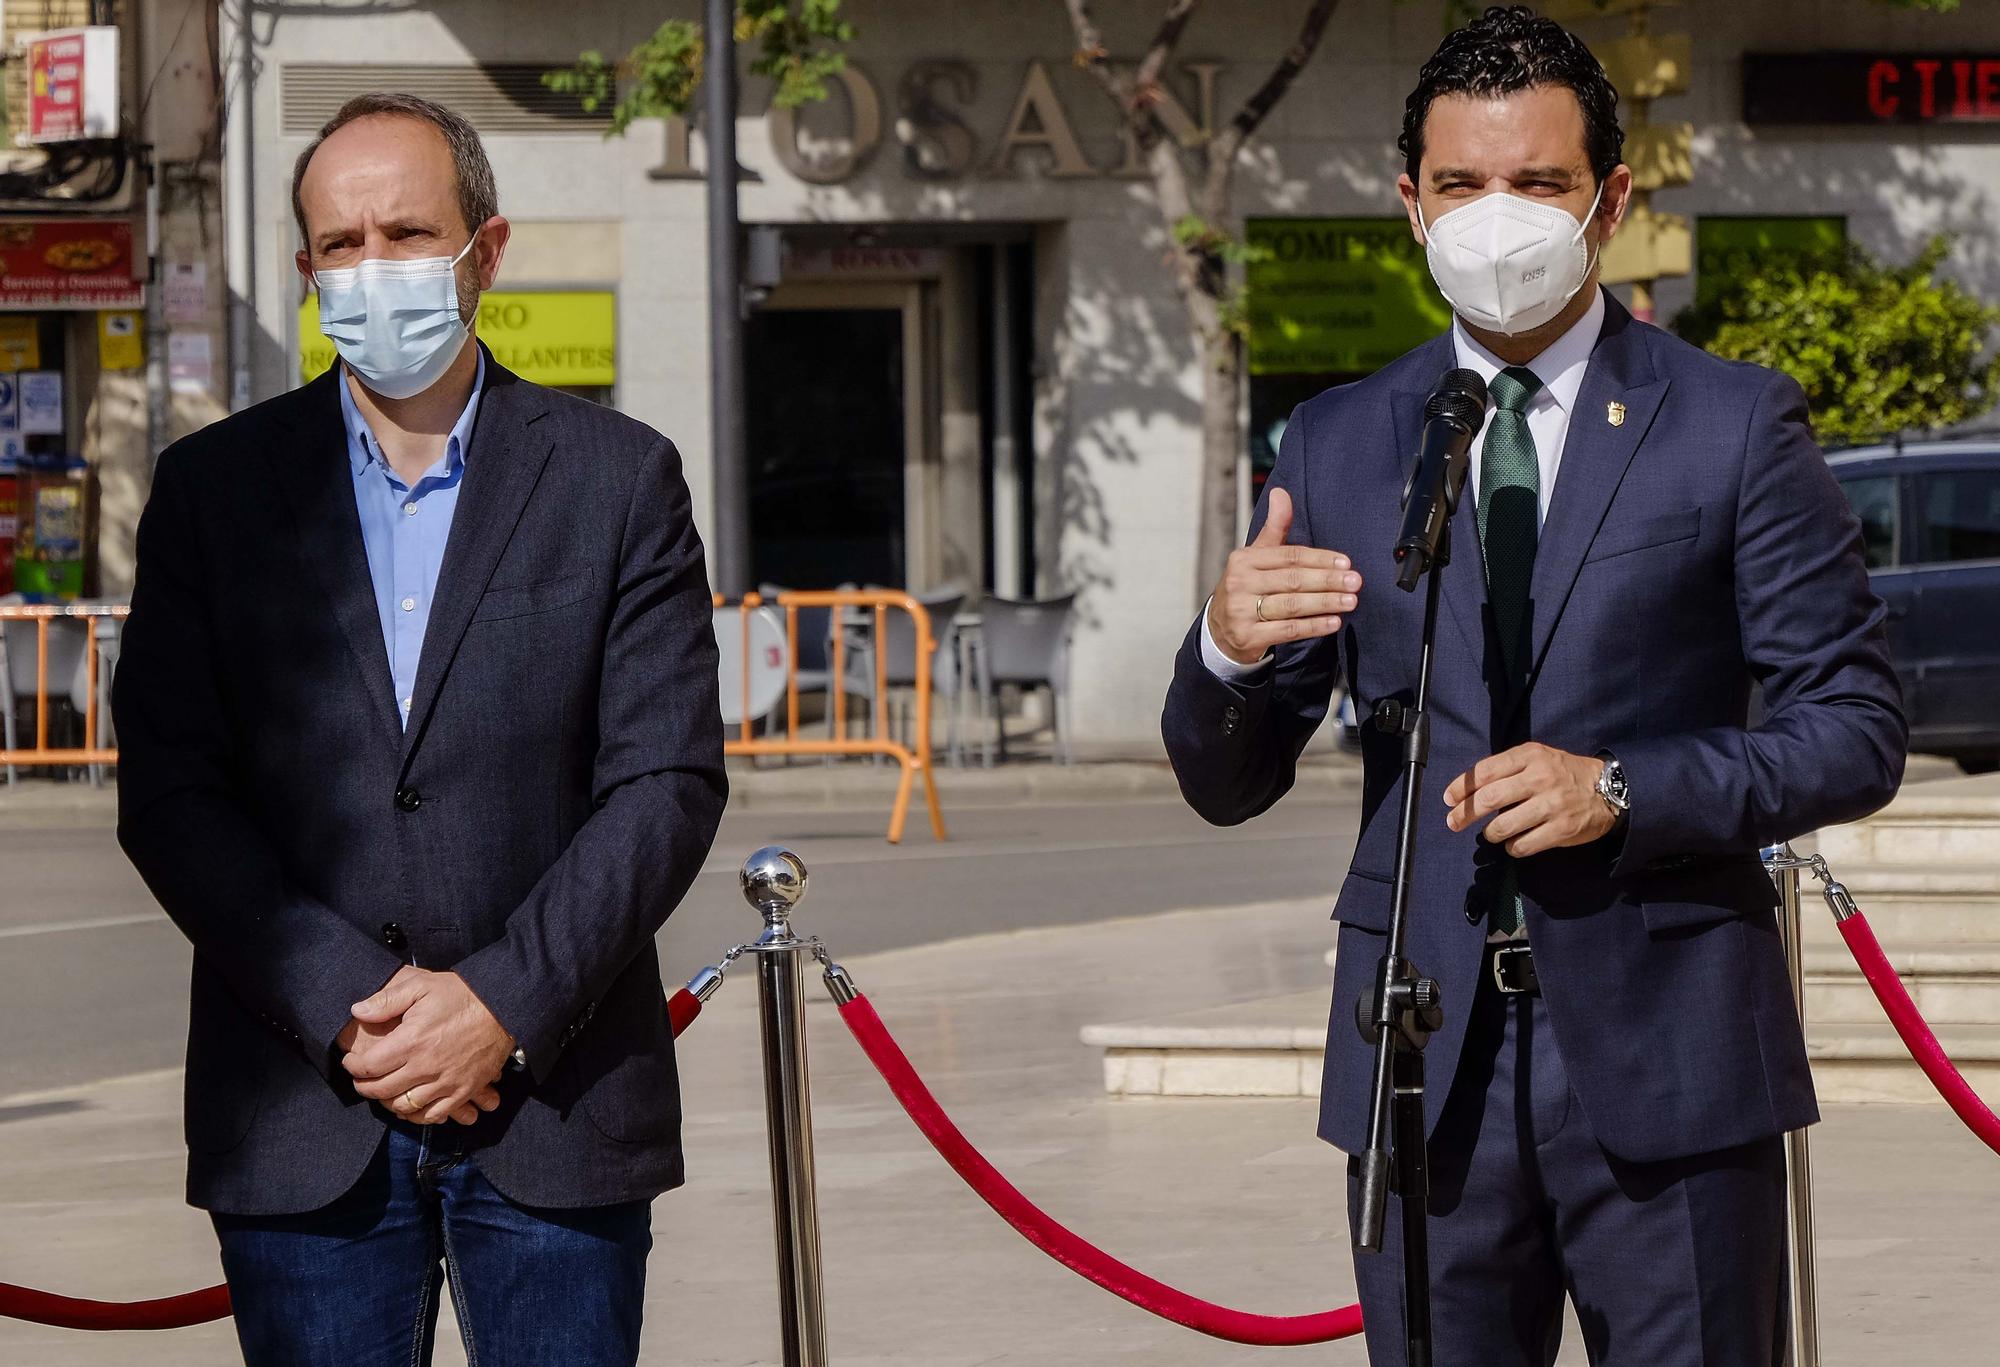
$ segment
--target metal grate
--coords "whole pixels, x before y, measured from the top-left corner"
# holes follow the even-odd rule
[[[414,64],[286,64],[281,70],[281,127],[284,134],[311,137],[352,97],[379,91],[417,92],[465,116],[482,134],[604,133],[610,122],[607,107],[586,114],[576,95],[555,93],[542,85],[541,76],[561,63],[543,64],[424,65]]]

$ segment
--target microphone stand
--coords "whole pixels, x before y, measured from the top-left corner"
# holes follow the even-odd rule
[[[1423,1049],[1443,1020],[1440,988],[1405,957],[1410,884],[1415,862],[1419,799],[1428,758],[1430,733],[1427,709],[1440,599],[1440,572],[1450,559],[1450,520],[1465,480],[1470,459],[1462,453],[1444,468],[1443,513],[1433,555],[1408,546],[1399,586],[1414,590],[1415,579],[1428,573],[1418,680],[1413,705],[1385,698],[1371,719],[1378,729],[1403,737],[1404,783],[1388,939],[1374,982],[1356,1004],[1357,1026],[1375,1049],[1367,1148],[1359,1160],[1359,1217],[1353,1237],[1356,1249],[1373,1253],[1381,1250],[1388,1190],[1400,1196],[1407,1367],[1431,1367],[1433,1356],[1427,1228],[1428,1184]]]

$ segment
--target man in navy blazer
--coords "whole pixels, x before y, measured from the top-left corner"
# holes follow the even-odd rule
[[[683,1181],[677,1068],[653,938],[708,854],[726,797],[709,590],[678,454],[667,439],[607,408],[521,381],[469,335],[508,240],[483,149],[463,118],[417,97],[385,95],[350,102],[300,158],[295,183],[305,275],[342,359],[326,376],[191,435],[163,454],[139,532],[137,585],[114,697],[121,742],[120,841],[194,951],[186,1083],[189,1200],[213,1214],[245,1359],[256,1367],[361,1367],[429,1361],[441,1290],[448,1283],[470,1360],[483,1364],[632,1363],[637,1354],[652,1197]]]
[[[1759,847],[1876,809],[1899,783],[1907,734],[1854,519],[1814,444],[1800,387],[1782,374],[1713,358],[1634,318],[1598,286],[1596,254],[1623,217],[1631,185],[1609,81],[1580,41],[1522,9],[1497,11],[1446,38],[1407,106],[1402,191],[1414,232],[1457,316],[1452,330],[1360,382],[1327,391],[1294,412],[1248,547],[1237,552],[1178,656],[1162,729],[1187,801],[1212,823],[1238,824],[1280,800],[1340,681],[1364,718],[1362,830],[1335,909],[1339,934],[1319,1132],[1351,1155],[1365,1147],[1372,1055],[1353,1019],[1382,954],[1396,854],[1402,740],[1365,722],[1378,702],[1414,697],[1424,597],[1392,588],[1401,496],[1428,395],[1450,368],[1476,370],[1492,394],[1446,566],[1430,709],[1432,790],[1422,794],[1408,956],[1444,986],[1445,1022],[1428,1047],[1433,1318],[1441,1366],[1553,1363],[1568,1294],[1594,1364],[1774,1364],[1783,1357],[1784,1133],[1818,1117]],[[1356,1256],[1373,1363],[1404,1362],[1399,1217],[1392,1209],[1381,1254]]]

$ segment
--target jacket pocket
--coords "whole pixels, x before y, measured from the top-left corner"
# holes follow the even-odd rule
[[[546,612],[575,603],[587,595],[595,578],[591,569],[572,574],[521,586],[489,589],[482,597],[472,619],[476,622],[511,618]]]
[[[1601,528],[1585,558],[1586,564],[1644,550],[1669,546],[1694,539],[1699,533],[1701,508],[1695,507],[1657,516],[1617,522]]]
[[[1675,871],[1651,874],[1641,879],[1631,895],[1636,898],[1643,921],[1650,933],[1670,932],[1730,921],[1775,905],[1777,897],[1775,887],[1757,859],[1733,858],[1703,861]]]
[[[1393,887],[1392,878],[1359,870],[1350,870],[1340,889],[1332,918],[1342,924],[1379,932],[1386,932],[1390,921]]]
[[[241,1145],[261,1109],[271,1068],[277,1066],[268,1026],[240,1004],[230,989],[211,978],[191,995],[189,1041],[184,1082],[184,1134],[190,1151],[220,1155]]]
[[[677,1068],[663,989],[656,979],[650,985],[643,981],[621,983],[617,992],[625,998],[611,1011],[600,1010],[577,1040],[581,1068],[582,1106],[595,1126],[608,1138],[625,1143],[656,1143],[676,1137],[682,1120]]]

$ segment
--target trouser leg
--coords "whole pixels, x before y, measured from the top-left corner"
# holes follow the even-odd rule
[[[444,1259],[470,1367],[546,1367],[550,1364],[588,1364],[592,1367],[627,1367],[638,1359],[648,1253],[651,1247],[650,1202],[639,1201],[579,1209],[531,1209],[508,1200],[466,1159],[439,1175]]]
[[[1501,998],[1488,980],[1474,995],[1458,1072],[1446,1088],[1435,1078],[1426,1101],[1438,1118],[1431,1137],[1430,1277],[1434,1358],[1437,1367],[1547,1367],[1555,1358],[1561,1330],[1562,1280],[1548,1204],[1529,1161],[1535,1113],[1551,1108],[1521,1050],[1521,998]],[[1401,1367],[1406,1362],[1400,1198],[1391,1197],[1381,1253],[1354,1255],[1371,1367]],[[1350,1230],[1357,1216],[1357,1162],[1350,1160]]]
[[[436,1218],[419,1185],[417,1138],[393,1130],[356,1186],[325,1208],[296,1216],[213,1216],[231,1297],[236,1330],[247,1367],[404,1367],[429,1363],[436,1322],[440,1281]]]

